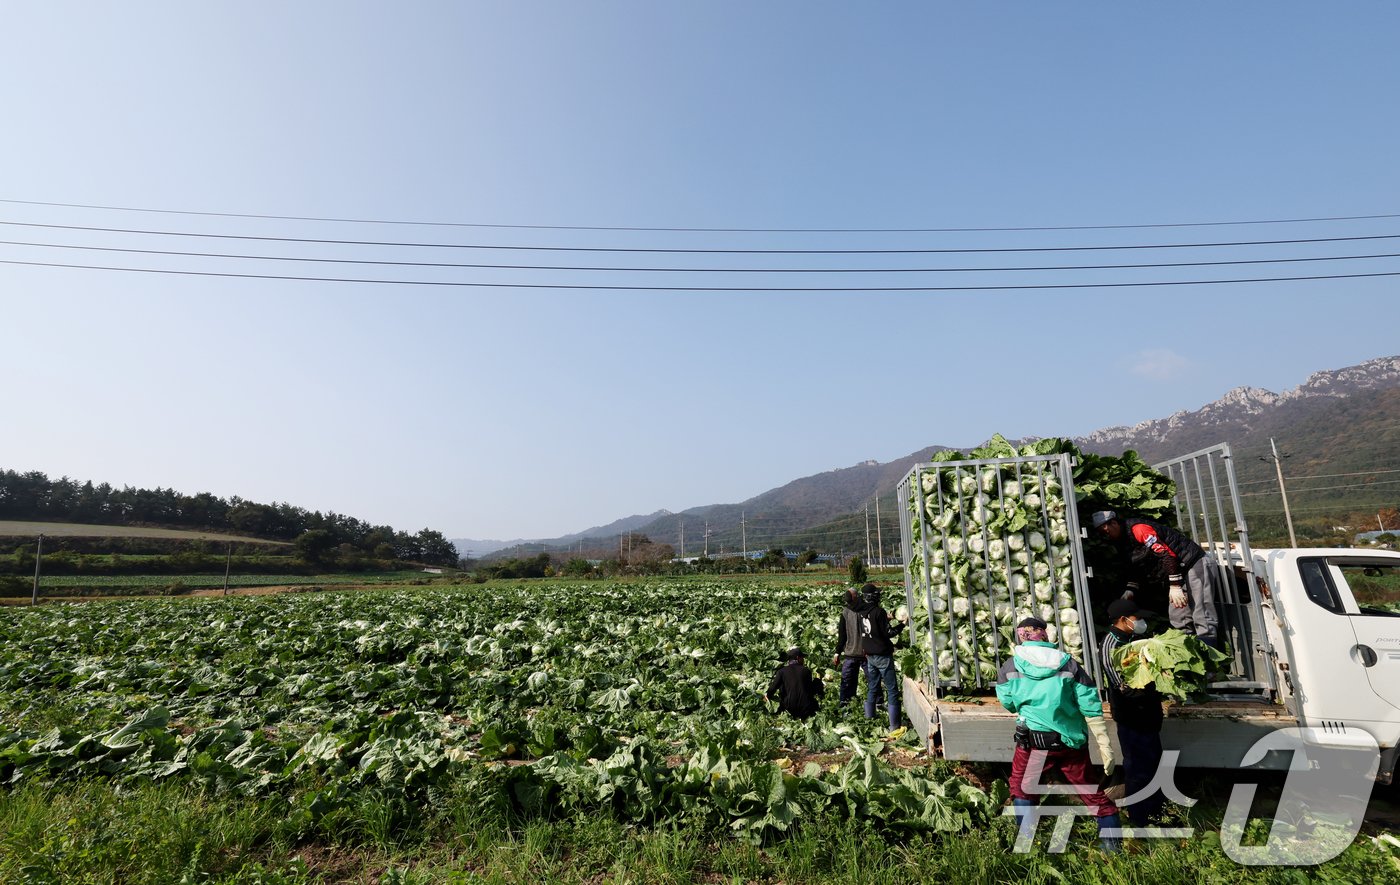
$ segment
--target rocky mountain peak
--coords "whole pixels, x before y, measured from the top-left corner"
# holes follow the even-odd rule
[[[1228,426],[1248,430],[1257,419],[1286,404],[1312,398],[1337,398],[1361,392],[1400,386],[1400,355],[1373,359],[1351,367],[1315,372],[1298,387],[1281,394],[1257,387],[1238,387],[1229,391],[1219,399],[1193,411],[1180,411],[1162,419],[1155,419],[1134,425],[1104,428],[1080,438],[1080,443],[1092,449],[1140,447],[1144,444],[1158,442],[1185,428],[1207,429]]]
[[[1400,385],[1400,355],[1373,359],[1354,366],[1339,369],[1316,372],[1297,388],[1282,394],[1281,399],[1285,401],[1317,396],[1334,397],[1344,396],[1364,390],[1371,390]]]

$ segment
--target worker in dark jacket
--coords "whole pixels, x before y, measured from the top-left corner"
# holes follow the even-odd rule
[[[1171,626],[1218,648],[1216,600],[1210,572],[1210,562],[1201,547],[1184,534],[1173,528],[1151,520],[1120,517],[1115,511],[1106,510],[1093,513],[1091,519],[1094,530],[1111,543],[1131,549],[1136,548],[1156,558],[1161,571],[1167,575],[1169,594],[1168,616]]]
[[[823,693],[824,687],[805,664],[803,652],[794,646],[786,652],[787,662],[776,671],[764,696],[765,701],[777,701],[781,709],[798,719],[807,719],[818,711],[818,699]]]
[[[859,681],[859,675],[865,664],[865,656],[860,647],[861,634],[857,611],[860,603],[859,593],[853,586],[845,591],[843,608],[837,626],[837,637],[836,652],[832,660],[832,666],[840,668],[839,703],[842,707],[856,697]]]
[[[1110,708],[1122,752],[1125,783],[1123,790],[1126,796],[1133,796],[1149,785],[1157,774],[1162,755],[1161,730],[1164,716],[1162,698],[1154,683],[1138,690],[1127,686],[1114,654],[1116,648],[1148,635],[1147,617],[1150,613],[1140,609],[1132,597],[1125,596],[1108,605],[1110,628],[1103,641],[1101,653]],[[1165,798],[1158,791],[1126,808],[1129,818],[1135,826],[1147,826],[1151,818],[1161,811]]]
[[[881,607],[881,590],[871,582],[862,587],[860,601],[855,611],[855,617],[860,633],[859,647],[865,658],[865,670],[867,681],[867,694],[865,704],[866,718],[874,718],[880,685],[884,686],[889,727],[894,729],[900,726],[901,714],[899,683],[893,660],[893,638],[904,626],[897,621],[892,627],[888,613]]]

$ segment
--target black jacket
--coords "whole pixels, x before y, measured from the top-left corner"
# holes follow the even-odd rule
[[[816,713],[818,708],[818,698],[823,694],[824,688],[823,684],[815,678],[810,669],[801,661],[794,660],[786,663],[775,672],[765,695],[776,700],[781,708],[796,718],[805,719]]]
[[[877,601],[862,597],[856,609],[856,623],[860,633],[860,654],[891,656],[894,650],[892,639],[903,628],[902,624],[891,625],[888,615]]]
[[[1103,640],[1101,657],[1104,666],[1106,686],[1113,720],[1120,726],[1143,732],[1157,733],[1161,730],[1163,718],[1162,697],[1153,684],[1139,690],[1126,686],[1121,672],[1114,662],[1113,649],[1141,637],[1125,633],[1111,627]]]

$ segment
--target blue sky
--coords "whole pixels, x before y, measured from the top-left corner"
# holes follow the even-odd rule
[[[1198,249],[959,254],[825,255],[477,250],[214,239],[18,226],[26,223],[259,237],[568,248],[732,250],[1009,249],[1395,236],[1400,218],[1285,224],[1105,229],[1101,227],[1400,214],[1399,8],[1392,3],[1072,4],[1016,3],[247,3],[27,4],[3,12],[0,93],[7,121],[0,162],[0,239],[44,245],[0,245],[0,260],[370,279],[735,288],[727,292],[385,285],[123,272],[0,264],[0,293],[7,334],[0,361],[11,391],[0,465],[97,480],[280,501],[458,537],[552,537],[634,513],[740,501],[797,477],[870,459],[891,460],[931,444],[973,446],[990,435],[1071,435],[1196,408],[1238,385],[1293,388],[1313,372],[1400,352],[1394,319],[1400,276],[1211,286],[872,293],[868,287],[1048,284],[1400,272],[1400,259],[1076,272],[791,274],[434,269],[260,261],[55,249],[55,244],[348,260],[644,267],[857,269],[1240,260],[1399,252],[1390,240]],[[36,203],[433,224],[405,225],[133,212]],[[915,229],[1098,226],[1094,229],[911,232]],[[867,288],[852,292],[759,292],[771,286]]]

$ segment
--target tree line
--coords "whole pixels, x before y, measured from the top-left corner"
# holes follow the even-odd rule
[[[79,482],[65,476],[53,481],[39,471],[21,472],[0,469],[0,519],[69,522],[110,525],[147,526],[237,533],[270,540],[298,542],[299,551],[316,556],[347,548],[378,559],[394,559],[453,566],[458,564],[458,552],[442,533],[428,528],[412,534],[332,512],[312,511],[286,503],[263,504],[234,496],[227,499],[205,492],[187,496],[172,489],[117,488],[107,483]]]
[[[555,576],[587,578],[641,575],[733,574],[804,570],[818,561],[819,554],[812,548],[790,557],[782,548],[774,547],[753,558],[735,556],[711,558],[678,559],[671,544],[655,543],[644,534],[632,534],[630,545],[623,548],[620,557],[615,550],[604,554],[590,554],[541,551],[531,556],[498,556],[489,562],[464,560],[463,564],[481,580],[496,578],[537,578]],[[860,569],[863,583],[864,566],[856,556],[851,567]]]

